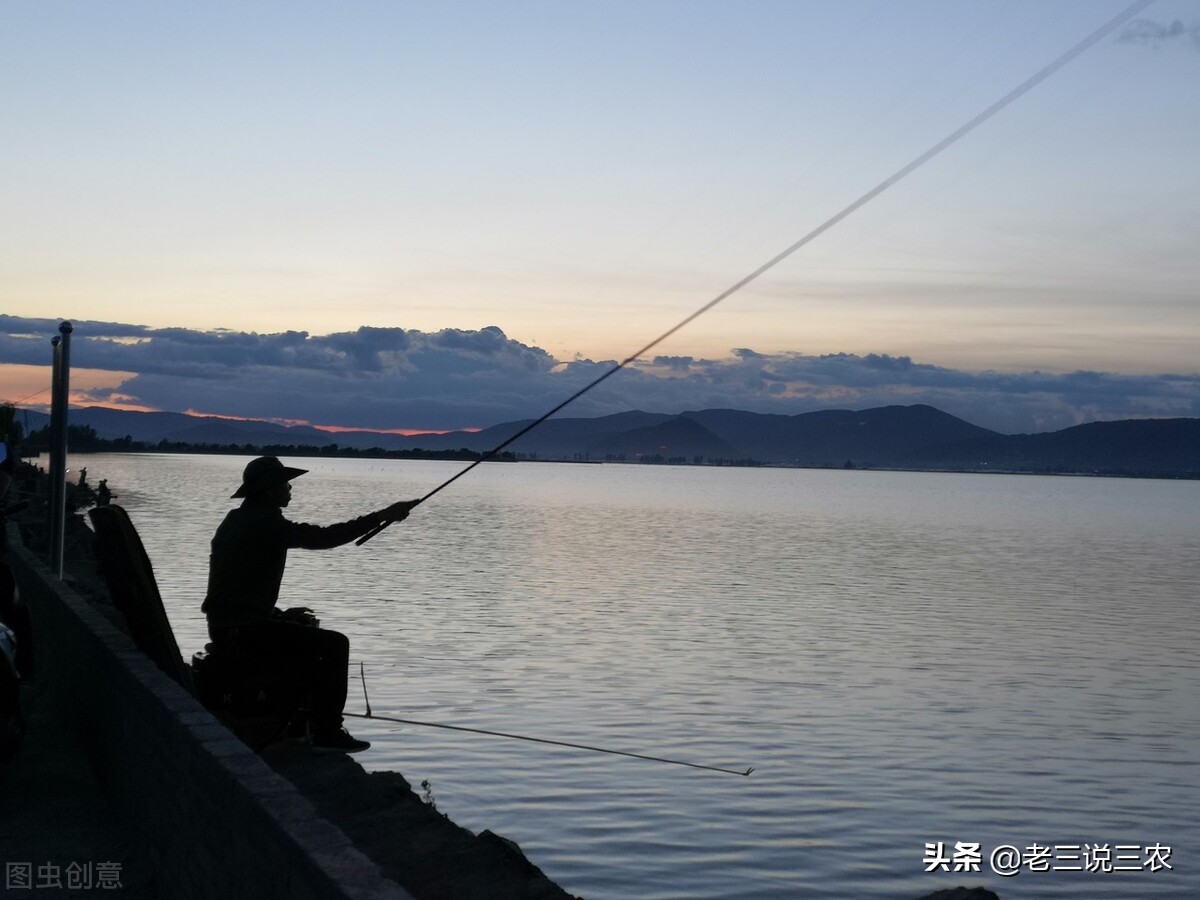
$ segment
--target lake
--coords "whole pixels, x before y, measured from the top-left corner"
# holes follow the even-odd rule
[[[365,767],[397,770],[460,825],[503,833],[564,888],[588,898],[908,898],[961,884],[988,886],[1005,898],[1200,896],[1200,482],[857,471],[522,463],[482,465],[363,547],[291,554],[282,603],[316,608],[324,624],[350,636],[353,674],[348,711],[363,711],[357,664],[363,662],[375,714],[535,736],[754,772],[748,777],[441,729],[349,719],[350,730],[374,744],[357,758]],[[185,659],[206,641],[202,614],[209,539],[232,501],[246,457],[90,454],[71,461],[110,483],[143,537]],[[292,459],[312,472],[296,481],[289,518],[326,524],[425,493],[462,468],[457,462]]]

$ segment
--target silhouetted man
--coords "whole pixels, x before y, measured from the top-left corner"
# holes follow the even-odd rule
[[[308,470],[286,467],[276,457],[259,457],[245,467],[242,483],[232,498],[244,498],[241,506],[229,512],[213,537],[207,595],[202,606],[216,653],[224,650],[252,658],[289,680],[312,700],[313,746],[352,752],[368,748],[369,744],[351,737],[342,726],[342,711],[346,700],[349,642],[343,634],[317,627],[310,611],[304,609],[280,611],[276,607],[289,548],[324,549],[346,545],[383,523],[403,520],[418,501],[402,501],[373,513],[336,525],[320,526],[286,520],[282,511],[291,501],[291,481]]]

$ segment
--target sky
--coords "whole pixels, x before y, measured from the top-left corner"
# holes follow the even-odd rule
[[[537,416],[695,311],[969,120],[1128,6],[1099,0],[949,0],[530,2],[84,2],[5,4],[0,52],[0,400],[47,403],[49,338],[71,320],[74,402],[389,430],[451,430]],[[1200,415],[1200,101],[1200,0],[1159,0],[1009,107],[583,398],[563,415],[731,407],[781,413],[924,402],[999,431],[1044,431],[1099,419]]]

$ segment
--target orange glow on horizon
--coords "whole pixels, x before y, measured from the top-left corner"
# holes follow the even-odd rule
[[[132,397],[119,393],[119,387],[137,373],[72,367],[69,402],[72,407],[93,407],[138,412],[161,412],[165,410],[139,403]],[[20,364],[0,364],[0,403],[8,403],[49,413],[52,367]],[[286,426],[308,426],[327,433],[358,432],[412,436],[427,434],[445,434],[457,431],[474,433],[483,429],[476,427],[439,430],[435,429],[399,428],[384,429],[335,425],[317,425],[302,419],[239,416],[207,412],[191,408],[182,411],[184,415],[199,418],[212,418],[236,421],[264,421]],[[104,392],[104,399],[98,399],[93,392]]]
[[[329,433],[354,432],[384,434],[395,434],[405,436],[415,436],[425,434],[446,434],[452,431],[477,432],[483,429],[475,427],[447,430],[415,429],[384,429],[331,425],[316,425],[304,419],[266,418],[258,418],[202,412],[194,409],[184,410],[185,415],[200,418],[213,418],[236,421],[264,421],[286,426],[306,426]]]
[[[86,397],[72,395],[70,399],[70,405],[76,408],[80,407],[101,408],[126,411],[150,413],[163,411],[157,408],[146,406],[119,398],[102,402],[95,402]]]
[[[51,365],[0,364],[0,402],[49,411],[52,374]],[[90,394],[94,391],[112,392],[137,373],[72,367],[70,374],[69,404],[73,406],[98,406],[147,412],[159,410],[134,403],[131,399],[114,393],[102,401],[96,401]]]
[[[213,418],[223,420],[246,422],[254,422],[259,421],[286,426],[301,425],[308,425],[309,423],[303,420],[272,417],[266,417],[260,418],[208,412],[197,410],[193,408],[188,408],[181,413],[190,417],[201,418]]]
[[[382,434],[395,434],[405,436],[415,436],[427,434],[433,434],[437,435],[455,432],[465,432],[474,433],[483,430],[477,427],[468,427],[456,429],[444,430],[418,429],[378,429],[323,425],[313,425],[316,429],[332,433],[347,432],[366,432]]]

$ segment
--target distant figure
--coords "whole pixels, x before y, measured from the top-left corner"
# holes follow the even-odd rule
[[[0,501],[4,498],[12,482],[15,469],[15,458],[6,441],[0,440]],[[1,541],[4,535],[0,535]]]
[[[403,520],[418,501],[403,501],[355,519],[326,527],[288,521],[281,511],[290,503],[291,481],[308,470],[286,467],[276,457],[259,457],[245,467],[242,483],[232,498],[244,498],[241,506],[228,513],[212,540],[207,596],[202,605],[215,650],[248,656],[266,664],[312,696],[313,746],[350,752],[366,749],[370,743],[353,738],[341,725],[347,690],[349,642],[343,634],[319,628],[311,611],[302,607],[283,611],[276,608],[289,548],[326,549],[348,544],[381,524]]]
[[[87,467],[82,467],[80,471],[79,479],[78,484],[81,487],[86,487]]]
[[[101,479],[98,485],[96,493],[96,506],[100,507],[109,506],[114,496],[108,487],[106,479]]]

